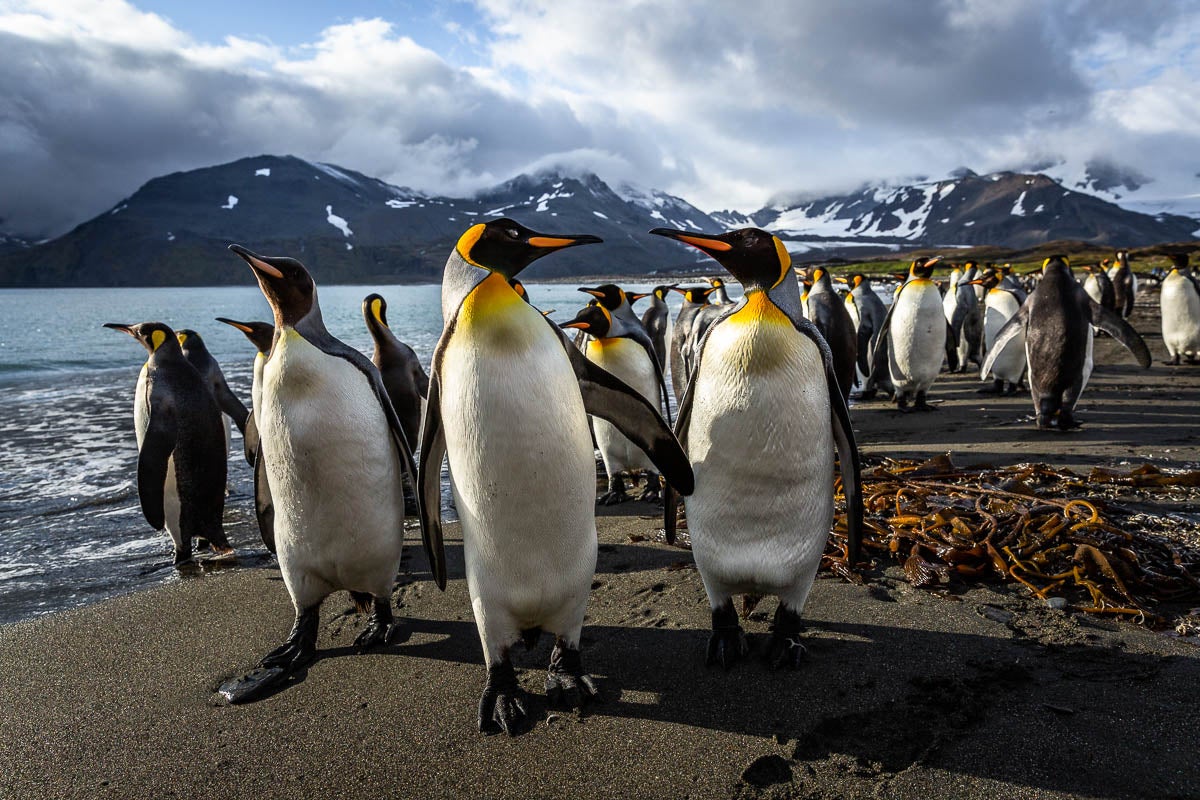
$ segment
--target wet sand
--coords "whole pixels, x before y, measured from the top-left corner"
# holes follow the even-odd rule
[[[584,636],[585,664],[599,679],[604,701],[580,714],[547,710],[542,685],[551,642],[515,654],[522,684],[532,695],[533,728],[518,739],[477,734],[474,715],[485,672],[464,582],[457,525],[448,529],[451,583],[444,594],[431,584],[414,531],[395,599],[412,632],[407,641],[362,656],[350,647],[363,625],[343,592],[326,601],[316,661],[305,680],[253,705],[221,708],[210,701],[220,681],[249,667],[287,633],[292,611],[276,568],[211,575],[0,629],[0,797],[99,797],[900,797],[1200,797],[1200,732],[1193,699],[1200,682],[1200,646],[1123,622],[1052,610],[1017,588],[979,587],[945,597],[910,588],[893,569],[868,587],[820,578],[806,607],[808,662],[796,673],[772,673],[755,656],[726,673],[702,665],[710,620],[702,586],[687,551],[641,540],[661,524],[652,508],[634,502],[599,517],[601,549]],[[945,401],[935,414],[899,415],[878,401],[852,412],[867,452],[912,457],[952,450],[957,461],[1003,463],[1032,460],[1064,465],[1152,461],[1180,466],[1200,462],[1196,426],[1200,367],[1138,369],[1127,355],[1105,356],[1106,340],[1098,346],[1096,374],[1081,403],[1084,431],[1064,435],[1036,432],[1029,423],[1009,424],[1031,412],[1027,395],[1001,399],[978,397],[974,378],[942,376],[931,399]],[[745,625],[757,644],[764,642],[775,603],[767,600]],[[1155,358],[1163,358],[1160,339],[1149,339]]]

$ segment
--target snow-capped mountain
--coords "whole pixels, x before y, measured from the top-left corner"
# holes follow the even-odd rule
[[[1039,165],[1039,171],[1056,180],[1064,186],[1117,204],[1126,209],[1156,216],[1160,214],[1181,215],[1200,219],[1200,173],[1183,170],[1151,177],[1133,168],[1102,159],[1093,159],[1082,163],[1058,160]]]

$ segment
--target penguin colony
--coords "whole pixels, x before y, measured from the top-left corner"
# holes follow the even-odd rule
[[[404,544],[406,517],[419,529],[433,581],[444,590],[448,576],[440,515],[442,466],[446,463],[462,530],[466,580],[487,672],[477,711],[479,730],[514,735],[528,725],[527,705],[511,659],[515,644],[531,647],[544,632],[555,639],[544,685],[551,704],[571,708],[598,698],[599,688],[584,668],[582,630],[597,557],[595,505],[630,502],[630,481],[646,481],[636,500],[662,504],[668,543],[674,540],[678,504],[685,505],[694,558],[713,614],[705,660],[728,670],[750,650],[733,605],[736,594],[779,599],[764,659],[776,669],[800,666],[803,610],[833,521],[835,475],[840,475],[846,500],[850,564],[857,561],[863,514],[859,457],[847,402],[887,391],[901,412],[935,410],[927,398],[941,371],[979,368],[984,392],[1011,393],[1028,384],[1038,428],[1066,431],[1080,425],[1074,411],[1092,370],[1093,332],[1103,330],[1149,368],[1149,350],[1127,321],[1138,286],[1123,250],[1112,264],[1088,265],[1081,284],[1062,255],[1047,258],[1038,274],[1021,281],[1006,268],[970,262],[952,269],[946,289],[932,278],[938,259],[916,259],[885,306],[863,273],[839,279],[849,290],[840,298],[826,269],[795,270],[781,240],[754,227],[713,235],[661,228],[649,232],[699,249],[742,285],[744,298],[732,301],[721,276],[697,286],[661,285],[642,295],[611,284],[579,289],[592,299],[560,327],[537,309],[517,275],[533,261],[567,248],[601,243],[595,236],[538,233],[504,217],[469,227],[448,256],[442,286],[443,331],[428,370],[388,326],[386,300],[377,293],[364,298],[361,311],[375,348],[369,359],[330,334],[323,322],[316,283],[304,265],[292,258],[263,256],[233,244],[272,309],[272,322],[217,319],[245,334],[255,351],[250,409],[235,396],[198,332],[153,322],[105,325],[134,337],[149,352],[134,393],[138,494],[147,523],[171,536],[177,566],[190,561],[196,545],[223,559],[234,556],[222,529],[230,421],[244,434],[244,455],[254,470],[256,516],[265,547],[276,555],[296,616],[284,642],[218,690],[227,703],[253,702],[299,679],[315,656],[321,603],[332,592],[346,590],[368,622],[355,644],[362,651],[408,637],[390,602]],[[1200,283],[1178,254],[1160,293],[1163,336],[1171,365],[1200,358]],[[595,496],[596,449],[607,473],[607,491]],[[667,302],[674,291],[683,303],[672,321]]]

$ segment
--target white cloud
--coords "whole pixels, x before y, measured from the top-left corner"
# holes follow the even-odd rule
[[[49,234],[103,210],[155,175],[269,151],[331,162],[428,192],[455,194],[476,190],[526,170],[557,166],[667,189],[705,208],[754,209],[778,194],[849,187],[866,179],[942,174],[962,164],[979,170],[1018,166],[1048,155],[1084,158],[1098,154],[1158,176],[1171,164],[1190,177],[1200,128],[1199,14],[1182,2],[1067,2],[959,0],[915,4],[865,0],[844,3],[710,2],[610,0],[600,14],[590,0],[476,0],[485,24],[468,31],[455,21],[438,24],[472,52],[465,67],[426,47],[385,19],[361,19],[330,26],[312,43],[292,48],[238,36],[207,44],[122,0],[0,0],[0,184],[21,189],[0,195],[0,229]]]

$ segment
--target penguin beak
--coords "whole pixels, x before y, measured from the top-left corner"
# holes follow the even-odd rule
[[[711,256],[729,251],[733,249],[732,245],[718,238],[690,233],[674,229],[656,228],[649,231],[650,234],[671,238],[697,248]]]
[[[215,320],[231,326],[244,333],[248,334],[252,332],[252,328],[245,324],[231,319],[217,317]]]
[[[245,260],[254,271],[258,274],[267,276],[273,278],[279,279],[284,277],[282,271],[265,261],[260,256],[237,244],[232,244],[228,246],[230,250]]]
[[[540,234],[531,236],[526,240],[531,247],[554,250],[581,245],[602,243],[602,238],[586,234],[580,235],[546,236]]]
[[[103,327],[123,332],[135,337],[136,339],[136,335],[133,330],[133,325],[113,323],[104,323]]]
[[[631,304],[639,300],[649,296],[650,293],[631,293],[627,295]]]

